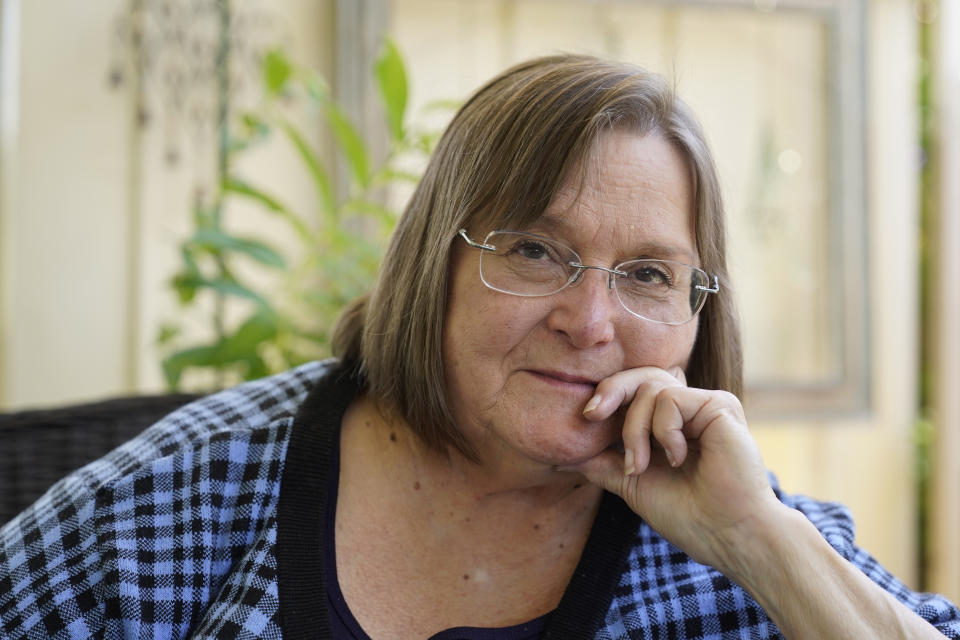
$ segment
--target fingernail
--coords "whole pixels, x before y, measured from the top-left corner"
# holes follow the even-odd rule
[[[584,408],[583,411],[584,414],[588,413],[594,410],[598,407],[602,400],[601,395],[597,394],[590,399]]]
[[[670,466],[676,468],[677,464],[673,454],[669,449],[665,449],[664,451],[667,459]]]
[[[630,476],[636,471],[634,459],[634,455],[631,449],[625,449],[624,454],[624,470],[626,476]]]

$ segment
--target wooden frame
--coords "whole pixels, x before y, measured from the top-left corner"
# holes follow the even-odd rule
[[[388,0],[336,0],[335,9],[334,89],[340,103],[364,132],[374,158],[384,157],[387,151],[389,138],[370,78],[378,50],[389,25],[389,11]],[[345,193],[348,183],[345,167],[338,166],[338,189]]]
[[[823,382],[785,384],[774,381],[747,381],[745,404],[752,416],[764,419],[820,419],[867,413],[871,406],[871,370],[869,301],[867,292],[868,234],[866,190],[865,123],[865,8],[862,0],[772,0],[766,3],[750,0],[664,0],[661,4],[730,8],[754,8],[769,5],[769,10],[816,13],[826,24],[830,31],[828,69],[831,92],[828,120],[833,181],[830,185],[830,217],[833,233],[830,251],[843,276],[841,285],[830,292],[834,341],[841,354],[841,368],[836,378]]]

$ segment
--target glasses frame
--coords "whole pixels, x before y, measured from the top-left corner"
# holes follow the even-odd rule
[[[704,275],[705,281],[711,283],[711,286],[693,285],[693,289],[709,294],[718,294],[720,290],[718,276],[709,274],[698,267],[675,261],[656,259],[637,259],[625,261],[611,268],[595,265],[583,264],[578,253],[570,247],[556,240],[536,234],[522,231],[502,230],[494,230],[489,232],[481,244],[469,238],[466,229],[461,228],[458,234],[470,247],[495,253],[497,247],[488,243],[492,235],[500,233],[520,234],[538,239],[552,245],[556,245],[569,251],[577,259],[566,263],[575,270],[564,284],[556,290],[545,293],[519,293],[492,286],[483,276],[482,266],[479,269],[481,280],[491,290],[521,297],[544,297],[558,293],[579,282],[586,270],[593,269],[607,273],[607,288],[616,291],[616,276],[627,276],[629,273],[618,268],[633,262],[660,262],[681,265]],[[631,315],[655,323],[675,326],[685,324],[695,319],[706,303],[707,295],[702,296],[696,308],[691,310],[691,316],[684,321],[670,322],[649,318],[632,310],[625,305],[618,291],[617,298],[619,303]]]

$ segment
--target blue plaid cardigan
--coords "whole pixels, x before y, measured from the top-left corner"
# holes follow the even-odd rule
[[[0,637],[5,638],[330,638],[323,558],[328,472],[342,414],[359,387],[330,361],[311,364],[217,394],[181,408],[117,450],[60,481],[38,502],[0,530]],[[780,632],[748,594],[717,571],[699,564],[659,536],[612,495],[605,496],[580,563],[557,610],[551,614],[542,637],[563,639],[666,638],[690,639],[781,638]],[[960,611],[942,597],[912,592],[853,544],[853,526],[848,512],[840,506],[779,494],[785,503],[803,512],[842,555],[950,638],[960,638]]]

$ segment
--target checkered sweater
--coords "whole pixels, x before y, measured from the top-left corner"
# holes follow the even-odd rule
[[[326,488],[343,412],[358,387],[329,362],[312,364],[205,398],[176,411],[124,446],[57,483],[42,499],[0,530],[0,636],[4,638],[330,638],[323,558],[328,509]],[[744,591],[715,570],[697,563],[660,537],[613,496],[605,496],[580,563],[557,610],[552,613],[541,637],[563,639],[666,638],[709,639],[782,637],[767,615]],[[960,612],[942,597],[911,592],[853,543],[853,526],[848,512],[840,506],[780,495],[783,501],[806,514],[840,553],[949,637],[960,638]]]

